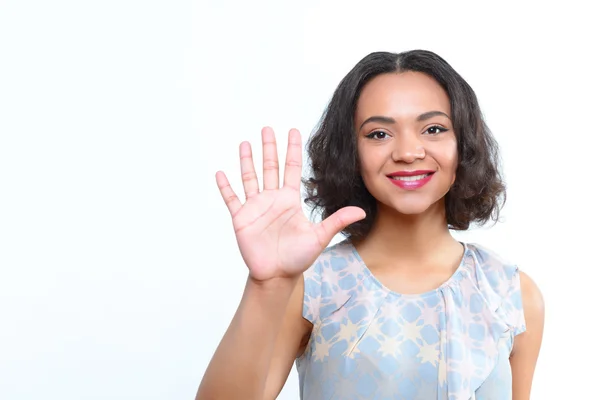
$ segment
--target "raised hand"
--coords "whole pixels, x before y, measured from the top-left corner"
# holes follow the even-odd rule
[[[283,186],[280,187],[279,166],[275,136],[271,128],[265,127],[262,131],[263,157],[263,188],[260,190],[254,166],[251,147],[247,141],[240,144],[240,158],[242,179],[246,200],[244,205],[232,189],[226,175],[221,171],[217,172],[216,179],[221,194],[231,214],[238,245],[242,256],[249,269],[250,277],[258,281],[264,281],[274,278],[285,278],[298,276],[311,265],[330,242],[335,235],[347,226],[365,217],[364,211],[357,207],[346,207],[339,210],[322,222],[315,224],[309,221],[302,210],[300,189],[302,168],[302,147],[300,133],[293,128],[289,133]]]

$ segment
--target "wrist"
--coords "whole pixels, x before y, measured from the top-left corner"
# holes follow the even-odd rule
[[[292,291],[297,284],[298,280],[302,278],[302,274],[290,277],[277,277],[264,280],[258,280],[248,275],[247,286],[253,290],[258,291],[262,293],[269,294],[269,293],[276,294],[276,293]]]
[[[262,329],[271,324],[279,325],[287,307],[287,305],[295,289],[298,278],[277,278],[261,281],[249,277],[245,288],[240,307],[244,315],[250,315],[254,321],[258,320],[262,321]]]

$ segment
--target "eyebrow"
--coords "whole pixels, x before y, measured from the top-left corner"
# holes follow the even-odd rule
[[[359,131],[366,124],[372,122],[377,122],[389,125],[396,123],[396,120],[390,117],[382,116],[371,116],[364,121],[360,126]],[[418,116],[417,121],[421,122],[427,120],[436,116],[443,116],[449,119],[451,119],[446,113],[439,111],[429,111]]]
[[[449,119],[450,120],[451,119],[446,113],[439,111],[432,111],[424,113],[417,117],[417,121],[421,122],[434,117],[437,116],[443,116]]]

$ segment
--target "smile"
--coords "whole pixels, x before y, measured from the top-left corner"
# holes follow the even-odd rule
[[[426,178],[426,177],[431,174],[420,174],[422,175],[406,176],[393,176],[390,178],[394,180],[411,181],[415,181],[420,180]]]
[[[401,171],[388,175],[388,178],[392,184],[402,189],[409,190],[414,190],[422,187],[430,181],[435,172],[436,171]]]

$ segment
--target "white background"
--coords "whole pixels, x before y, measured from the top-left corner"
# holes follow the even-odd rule
[[[246,275],[225,208],[213,180],[217,169],[225,170],[239,189],[237,143],[248,138],[259,158],[260,128],[271,124],[279,135],[282,157],[288,128],[297,127],[308,138],[336,85],[358,60],[373,50],[401,51],[417,48],[433,50],[450,62],[476,90],[488,122],[501,145],[509,191],[501,225],[460,235],[463,239],[481,243],[515,261],[535,279],[545,295],[547,311],[546,333],[534,383],[533,399],[597,397],[598,346],[598,218],[599,100],[597,14],[578,0],[559,3],[460,2],[238,1],[1,1],[0,9],[0,400],[42,399],[192,399],[204,371],[238,304]],[[294,369],[279,399],[297,399],[297,376]]]

